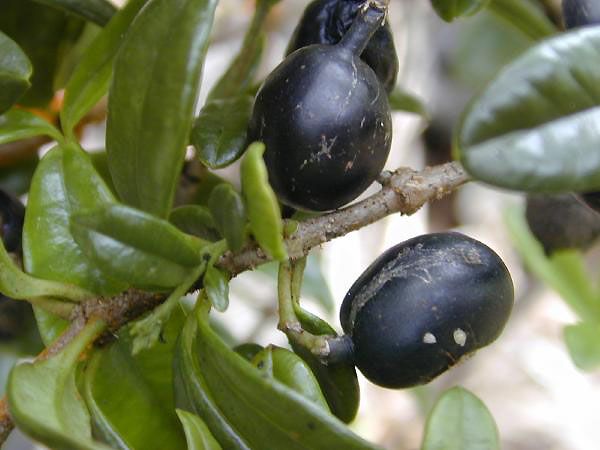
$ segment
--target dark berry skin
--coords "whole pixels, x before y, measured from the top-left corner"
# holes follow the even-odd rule
[[[563,0],[562,5],[564,22],[567,29],[596,24],[600,24],[600,2],[597,0]]]
[[[557,250],[564,249],[586,249],[593,243],[600,234],[600,216],[578,200],[574,194],[561,194],[559,195],[528,195],[526,205],[526,218],[530,228],[535,237],[543,246],[546,253],[550,254]]]
[[[14,196],[0,189],[0,207],[1,229],[2,239],[5,247],[8,252],[21,252],[21,239],[24,220],[25,209],[22,203]]]
[[[461,234],[448,232],[419,236],[391,248],[381,255],[355,282],[345,297],[340,313],[342,327],[353,343],[355,364],[370,382],[389,388],[405,388],[427,383],[457,363],[461,358],[494,341],[504,328],[513,306],[514,296],[512,280],[506,267],[497,254],[480,242]]]
[[[383,168],[389,152],[391,141],[391,114],[386,94],[372,69],[357,56],[372,33],[382,23],[383,12],[370,7],[359,19],[340,43],[335,45],[316,45],[302,48],[289,56],[270,74],[257,94],[248,132],[249,139],[263,141],[267,147],[264,156],[271,185],[282,203],[297,209],[312,211],[324,211],[336,209],[355,199],[374,181]]]
[[[315,0],[307,6],[293,34],[286,51],[286,56],[298,49],[313,44],[337,44],[348,30],[352,24],[364,0]],[[398,60],[391,30],[387,22],[377,30],[360,56],[374,71],[388,93],[392,91],[395,85],[398,71]]]

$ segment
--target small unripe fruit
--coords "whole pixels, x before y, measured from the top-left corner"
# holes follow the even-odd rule
[[[346,335],[352,340],[354,360],[357,367],[369,380],[378,385],[391,388],[404,388],[427,383],[454,365],[465,356],[491,343],[499,336],[509,317],[514,301],[513,284],[508,270],[498,255],[482,243],[459,233],[438,233],[419,236],[391,248],[381,255],[355,282],[345,297],[340,313],[341,323]]]

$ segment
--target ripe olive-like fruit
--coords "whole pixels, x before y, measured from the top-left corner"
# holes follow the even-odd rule
[[[504,328],[513,306],[514,296],[512,280],[506,266],[495,252],[480,242],[459,233],[448,232],[419,236],[388,249],[356,280],[344,299],[340,313],[342,327],[352,343],[355,364],[370,381],[378,385],[391,388],[404,388],[427,383],[457,363],[460,359],[495,340]]]
[[[563,0],[562,5],[564,22],[567,29],[568,29],[595,24],[600,24],[600,3],[596,0]]]
[[[21,252],[21,241],[25,210],[24,205],[15,196],[0,189],[0,209],[1,231],[2,239],[5,247],[8,252]]]
[[[337,44],[348,30],[359,12],[359,8],[364,4],[364,0],[315,0],[307,6],[291,38],[286,51],[286,56],[300,48],[314,44]],[[374,71],[388,93],[394,88],[398,72],[398,59],[390,26],[386,20],[383,26],[376,31],[360,56]]]
[[[373,70],[358,57],[374,31],[380,27],[385,14],[375,6],[367,3],[343,39],[337,45],[315,45],[299,49],[287,57],[267,78],[257,94],[248,130],[248,139],[264,141],[266,148],[264,156],[271,185],[282,202],[297,209],[313,211],[324,211],[338,208],[356,198],[374,181],[383,168],[391,146],[391,115],[386,93]]]
[[[543,245],[545,252],[549,254],[560,249],[587,249],[600,234],[600,216],[578,200],[574,194],[560,194],[558,195],[528,195],[526,203],[526,218],[530,228],[535,237]]]

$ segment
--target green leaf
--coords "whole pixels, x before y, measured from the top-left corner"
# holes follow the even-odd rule
[[[427,110],[422,100],[412,93],[409,92],[398,86],[390,93],[388,100],[389,99],[391,110],[413,113],[417,114],[426,119],[430,118],[429,117]]]
[[[188,450],[221,450],[221,447],[212,435],[209,429],[199,416],[179,409],[177,409],[176,412],[184,428],[186,436]]]
[[[47,360],[17,365],[10,373],[7,390],[8,403],[11,416],[19,428],[31,437],[50,447],[60,450],[84,449],[88,450],[109,450],[106,446],[92,440],[89,415],[77,390],[75,379],[75,371],[79,356],[84,350],[105,328],[104,322],[96,321],[86,326],[74,340],[58,354]]]
[[[40,163],[33,179],[27,205],[23,233],[23,257],[25,270],[36,277],[76,285],[98,294],[107,295],[115,294],[125,289],[126,285],[106,277],[95,264],[86,257],[72,236],[70,229],[70,216],[85,208],[95,208],[114,201],[113,196],[93,167],[88,157],[84,152],[72,145],[56,147],[46,154]]]
[[[600,75],[592,62],[597,58],[600,45],[600,28],[590,27],[566,33],[545,41],[530,49],[502,71],[468,108],[460,126],[457,142],[457,150],[463,164],[473,177],[497,186],[520,190],[553,192],[570,190],[581,191],[600,189],[600,134],[596,125],[600,117],[600,89]]]
[[[431,0],[432,6],[443,20],[450,22],[459,17],[464,16],[470,16],[475,14],[488,5],[491,0]]]
[[[17,109],[13,109],[0,116],[0,144],[8,143],[32,137],[46,135],[59,142],[63,140],[61,133],[55,127],[45,120],[38,116],[28,111]]]
[[[223,183],[217,186],[212,191],[208,203],[210,211],[218,230],[225,238],[229,247],[233,251],[237,251],[241,249],[245,240],[246,213],[243,201],[241,197],[230,184]]]
[[[172,205],[175,189],[182,167],[193,118],[193,113],[205,54],[212,25],[217,0],[150,0],[133,22],[122,44],[115,62],[113,80],[110,90],[107,131],[107,146],[110,170],[117,190],[125,203],[162,217],[167,217]]]
[[[533,4],[535,2],[519,0],[491,0],[488,7],[491,12],[508,23],[511,26],[519,30],[526,36],[533,40],[539,40],[551,36],[557,32],[556,26],[549,19],[540,6]]]
[[[212,216],[208,208],[198,205],[186,205],[174,209],[169,216],[169,221],[184,232],[198,237],[205,240],[213,242],[218,240],[222,237],[216,227]]]
[[[100,99],[107,92],[111,77],[114,59],[129,26],[135,16],[147,0],[130,0],[121,11],[116,14],[114,18],[89,46],[68,82],[65,91],[64,103],[60,114],[62,128],[67,135],[72,135],[73,128],[80,120]],[[85,7],[87,3],[80,0],[72,0],[73,3],[81,4]]]
[[[32,67],[28,58],[14,41],[0,31],[0,114],[2,114],[10,108],[23,94],[30,86],[29,79],[32,73]]]
[[[36,322],[40,335],[45,346],[49,346],[53,342],[66,330],[70,323],[69,321],[61,318],[54,314],[50,313],[39,307],[34,306],[33,308]]]
[[[79,16],[100,26],[106,25],[117,10],[115,6],[108,0],[35,0],[36,2],[47,5],[51,7],[60,9]]]
[[[569,325],[564,328],[564,337],[570,354],[576,366],[582,370],[587,371],[593,370],[600,366],[600,324],[597,322],[584,322],[574,325]]]
[[[242,191],[252,232],[262,249],[273,258],[280,261],[287,259],[287,253],[283,239],[283,227],[279,205],[276,196],[268,182],[267,171],[262,156],[266,147],[261,143],[252,143],[248,149],[242,161],[241,168]]]
[[[488,409],[478,398],[468,391],[458,386],[445,392],[440,398],[429,415],[425,429],[425,433],[421,450],[500,450],[499,436],[496,424]]]
[[[200,252],[204,244],[201,240],[183,233],[166,221],[138,210],[118,204],[110,204],[103,207],[71,216],[71,231],[81,248],[104,272],[117,279],[137,287],[168,288],[178,286],[202,260]]]
[[[97,173],[101,176],[105,183],[112,193],[116,196],[116,191],[114,187],[108,166],[108,159],[107,155],[105,151],[100,151],[96,152],[90,153],[89,154],[90,159]]]
[[[248,123],[251,115],[254,97],[246,95],[222,99],[211,100],[204,105],[198,117],[195,119],[190,138],[191,143],[197,150],[197,156],[203,164],[211,168],[225,167],[239,158],[245,149]]]
[[[85,370],[83,385],[83,394],[91,414],[96,434],[112,447],[125,450],[130,449],[156,450],[185,448],[184,436],[174,412],[172,364],[173,353],[178,334],[183,324],[183,314],[180,309],[169,321],[162,334],[163,339],[152,348],[132,356],[132,340],[127,329],[120,332],[118,340],[96,352]]]
[[[208,299],[217,311],[224,312],[227,308],[229,304],[229,283],[230,277],[228,273],[213,266],[214,265],[209,265],[205,273],[203,280],[203,285]]]

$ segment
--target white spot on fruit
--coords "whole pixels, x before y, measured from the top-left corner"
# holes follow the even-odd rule
[[[423,338],[423,342],[426,344],[433,344],[437,343],[437,339],[436,338],[432,333],[428,332],[424,334]]]
[[[463,330],[459,328],[458,328],[454,330],[453,335],[454,340],[458,345],[462,347],[466,344],[467,336],[466,332]]]

